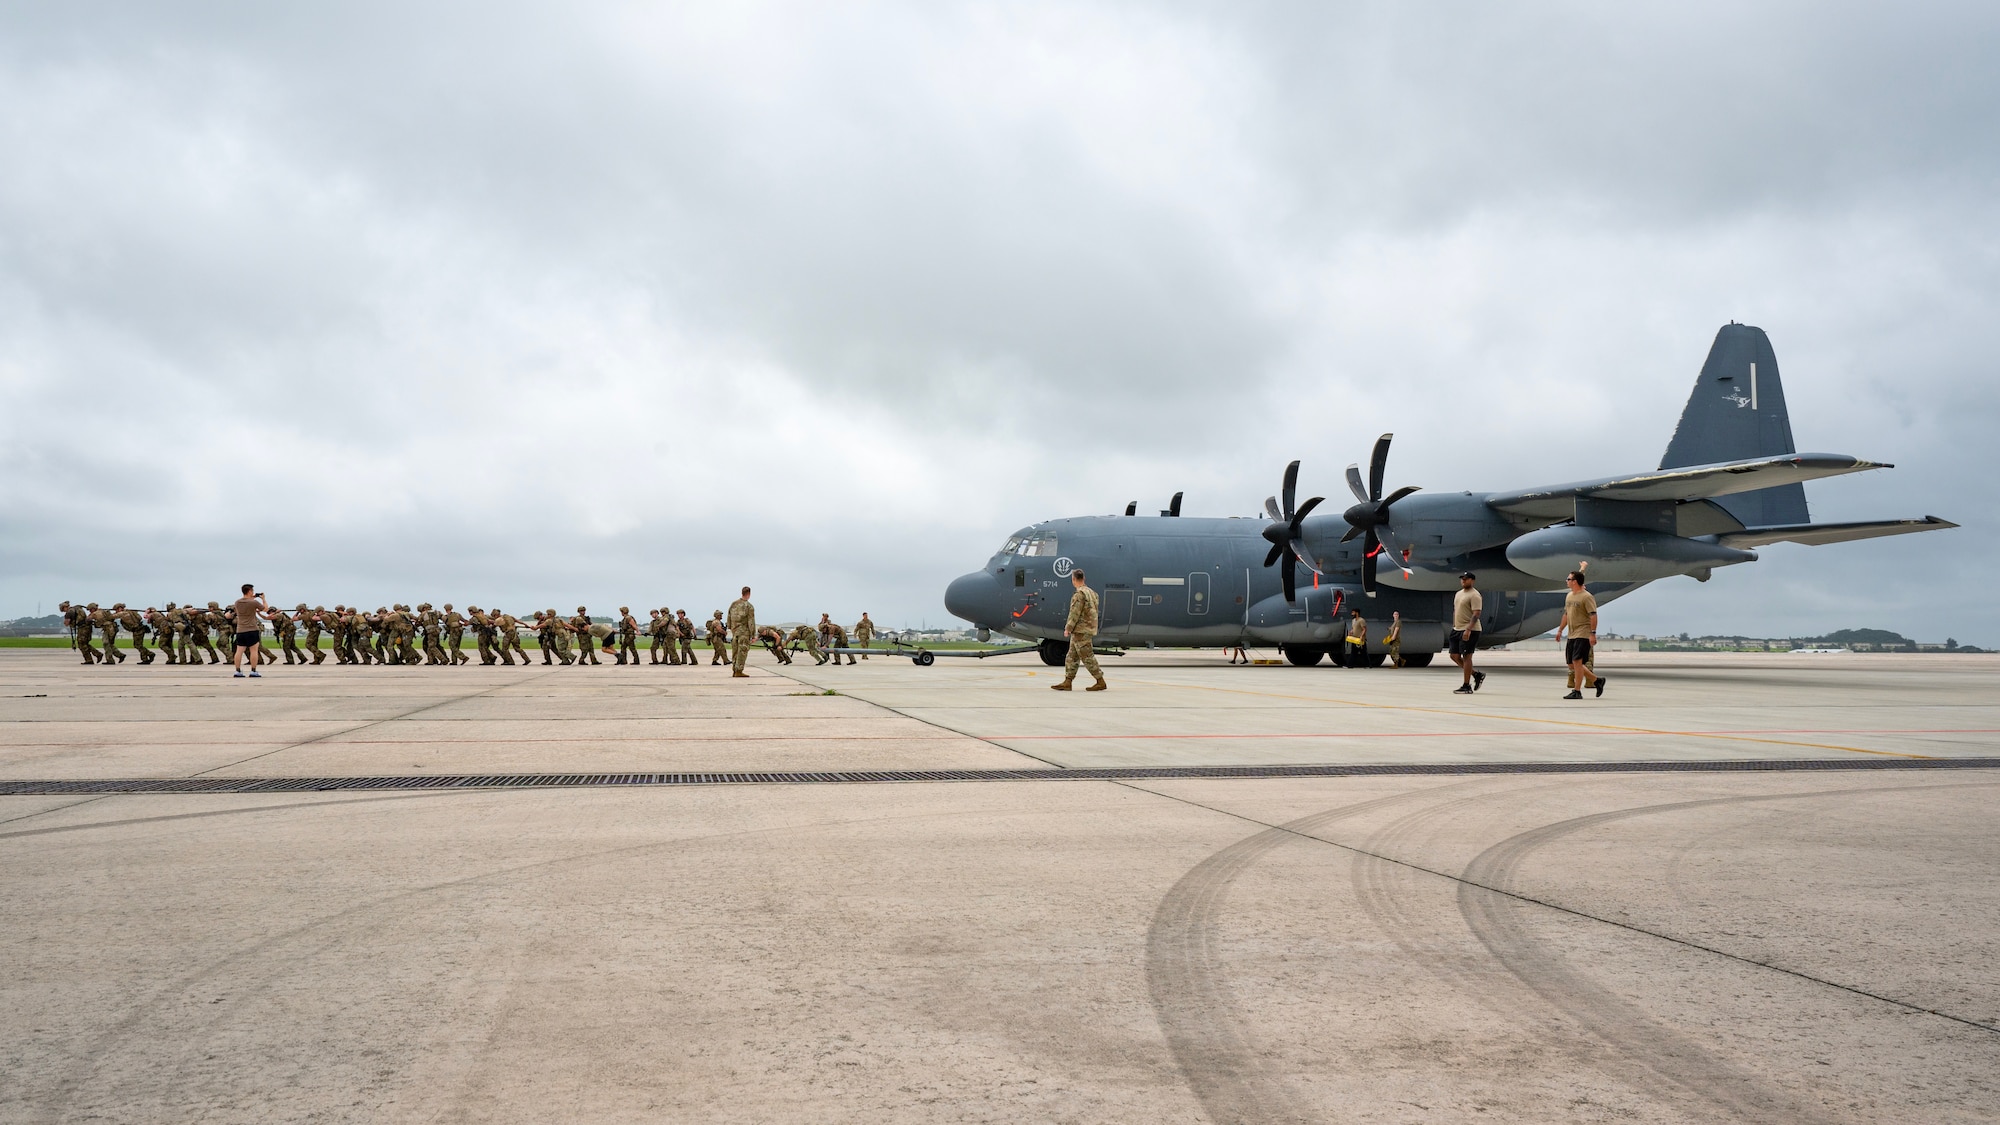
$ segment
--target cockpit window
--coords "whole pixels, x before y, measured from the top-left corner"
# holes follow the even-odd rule
[[[1015,552],[1018,556],[1053,556],[1058,554],[1057,540],[1054,536],[1038,535],[1023,539]]]
[[[1005,545],[999,553],[1003,555],[1012,555],[1016,553],[1017,549],[1022,541],[1022,537],[1017,535],[1009,538]]]

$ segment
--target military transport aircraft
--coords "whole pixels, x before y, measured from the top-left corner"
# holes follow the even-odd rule
[[[1355,502],[1341,512],[1316,512],[1322,497],[1295,502],[1299,461],[1286,468],[1280,496],[1265,500],[1265,518],[1181,518],[1179,493],[1159,516],[1094,516],[1052,520],[1016,531],[982,570],[959,577],[945,591],[947,610],[977,626],[983,640],[997,633],[1037,644],[1046,663],[1062,662],[1071,570],[1081,566],[1101,598],[1100,644],[1199,647],[1275,643],[1293,664],[1317,664],[1344,635],[1346,611],[1359,607],[1370,622],[1371,661],[1378,663],[1389,614],[1400,610],[1404,658],[1421,667],[1444,643],[1459,573],[1473,572],[1484,595],[1483,646],[1539,635],[1557,624],[1567,572],[1587,561],[1591,589],[1601,603],[1675,574],[1707,581],[1713,568],[1755,561],[1755,547],[1781,542],[1817,545],[1958,526],[1936,517],[1852,523],[1811,523],[1802,481],[1891,466],[1837,454],[1796,453],[1773,348],[1762,329],[1732,322],[1719,331],[1657,471],[1504,492],[1422,492],[1413,486],[1382,492],[1392,434],[1377,439],[1365,480],[1358,464],[1345,471]]]

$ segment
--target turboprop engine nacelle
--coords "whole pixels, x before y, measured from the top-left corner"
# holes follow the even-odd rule
[[[1581,561],[1589,562],[1588,576],[1592,582],[1645,582],[1683,574],[1705,579],[1710,568],[1757,560],[1757,553],[1656,531],[1590,526],[1553,526],[1514,539],[1505,549],[1509,563],[1528,574],[1560,581]]]

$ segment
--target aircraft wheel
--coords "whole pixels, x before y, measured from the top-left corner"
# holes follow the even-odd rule
[[[913,663],[917,665],[926,667],[934,664],[936,658],[935,655],[929,652],[922,652],[913,657]]]
[[[1405,654],[1404,663],[1405,667],[1422,668],[1430,666],[1434,659],[1435,653]]]
[[[1038,654],[1045,665],[1052,666],[1062,666],[1067,658],[1069,646],[1068,641],[1045,639],[1038,643]]]
[[[1317,665],[1326,654],[1323,646],[1286,644],[1281,646],[1285,659],[1294,666],[1307,667]]]

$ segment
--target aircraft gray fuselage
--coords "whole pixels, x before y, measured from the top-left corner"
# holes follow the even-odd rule
[[[1818,545],[1955,527],[1936,517],[1821,524],[1810,523],[1804,482],[1889,466],[1842,454],[1796,453],[1773,349],[1762,329],[1732,323],[1719,331],[1658,469],[1506,492],[1383,490],[1391,434],[1377,439],[1365,478],[1358,463],[1345,472],[1353,505],[1320,509],[1321,496],[1297,504],[1298,461],[1286,468],[1281,494],[1265,500],[1266,519],[1180,517],[1178,496],[1161,516],[1089,516],[1045,521],[1020,530],[979,570],[952,581],[945,594],[947,610],[987,632],[1042,643],[1044,660],[1058,655],[1076,567],[1101,597],[1100,642],[1113,645],[1227,646],[1274,642],[1298,663],[1316,662],[1347,633],[1347,614],[1358,609],[1369,624],[1370,653],[1378,653],[1392,613],[1402,614],[1402,652],[1426,658],[1444,646],[1461,572],[1472,572],[1484,600],[1479,641],[1485,647],[1543,633],[1557,624],[1570,570],[1582,564],[1600,604],[1658,579],[1684,574],[1706,582],[1715,568],[1756,561],[1755,547],[1780,542]]]
[[[1404,650],[1418,654],[1442,649],[1458,583],[1437,591],[1380,585],[1372,598],[1361,589],[1361,542],[1336,543],[1348,526],[1338,514],[1307,518],[1308,539],[1331,543],[1317,555],[1324,576],[1301,571],[1294,601],[1285,600],[1279,570],[1262,565],[1269,545],[1260,519],[1141,516],[1097,516],[1057,519],[1022,529],[981,570],[952,581],[945,595],[948,610],[990,632],[1030,641],[1061,640],[1072,593],[1071,570],[1081,567],[1101,600],[1100,644],[1206,646],[1249,644],[1333,644],[1345,635],[1348,611],[1359,608],[1370,623],[1371,647],[1377,652],[1393,611],[1402,613]],[[1481,627],[1490,646],[1552,629],[1563,600],[1548,582],[1503,567],[1488,567],[1480,583],[1485,604]],[[1505,543],[1519,532],[1505,521],[1490,522],[1478,497],[1463,495],[1426,497],[1426,507],[1458,517],[1438,524],[1453,535],[1453,555]],[[1615,598],[1630,586],[1595,586],[1600,601]],[[1020,543],[1037,553],[1018,554]]]

